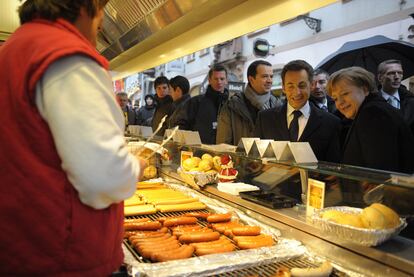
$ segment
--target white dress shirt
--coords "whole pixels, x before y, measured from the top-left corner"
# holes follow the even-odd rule
[[[381,94],[384,99],[389,103],[390,103],[389,97],[394,97],[393,102],[394,100],[395,106],[393,105],[395,108],[400,109],[400,99],[399,95],[398,90],[391,95],[387,93],[382,90],[381,89]]]

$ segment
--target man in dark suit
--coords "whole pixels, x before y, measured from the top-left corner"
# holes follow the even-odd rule
[[[302,60],[294,60],[285,65],[281,72],[283,90],[286,95],[287,103],[280,107],[275,108],[259,112],[255,130],[255,135],[264,139],[284,140],[293,141],[309,142],[318,160],[337,162],[340,160],[340,146],[339,142],[340,120],[335,116],[327,112],[320,110],[308,101],[310,95],[311,85],[313,78],[313,68],[306,62]]]
[[[118,92],[116,95],[116,100],[123,112],[125,120],[125,128],[129,125],[138,125],[138,119],[136,111],[128,104],[128,96],[126,92]]]
[[[321,69],[317,69],[314,71],[314,75],[311,90],[311,94],[309,100],[312,103],[318,108],[325,111],[335,114],[337,110],[334,102],[331,97],[327,93],[326,86],[329,78],[329,74],[325,71]]]
[[[414,134],[414,94],[407,90],[401,83],[403,76],[403,70],[402,66],[401,61],[397,60],[387,60],[380,63],[377,70],[378,74],[377,77],[380,84],[380,92],[383,98],[391,105],[398,109],[403,117],[405,121],[410,127]]]

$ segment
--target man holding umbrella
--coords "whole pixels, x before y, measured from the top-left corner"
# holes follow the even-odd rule
[[[404,87],[401,83],[403,76],[403,71],[401,61],[394,59],[386,60],[380,63],[377,70],[378,74],[377,77],[380,84],[380,89],[382,97],[391,105],[400,110],[401,113],[404,119],[414,133],[414,95]]]

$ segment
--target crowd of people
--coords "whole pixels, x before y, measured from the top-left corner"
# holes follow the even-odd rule
[[[208,86],[205,94],[189,97],[189,81],[183,76],[177,76],[169,80],[162,75],[155,80],[154,87],[156,92],[154,114],[152,122],[153,130],[163,116],[168,115],[166,127],[171,128],[178,125],[180,129],[198,131],[202,142],[206,144],[217,144],[224,143],[237,145],[242,137],[256,137],[276,140],[309,142],[318,160],[406,173],[414,173],[414,163],[410,162],[414,154],[414,95],[401,84],[403,73],[401,62],[397,60],[387,60],[378,65],[377,82],[373,73],[359,67],[352,67],[330,74],[320,68],[315,70],[305,60],[293,60],[283,67],[281,74],[284,98],[274,96],[271,91],[273,79],[272,65],[264,60],[256,60],[250,64],[247,70],[247,78],[248,82],[244,91],[230,96],[227,87],[227,69],[220,65],[213,65],[208,73]]]

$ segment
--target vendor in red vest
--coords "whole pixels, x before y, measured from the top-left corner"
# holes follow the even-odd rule
[[[119,268],[123,261],[122,243],[123,223],[123,200],[133,195],[136,182],[140,175],[143,163],[127,152],[123,135],[125,122],[123,115],[115,100],[108,68],[108,61],[95,50],[97,34],[104,14],[103,9],[108,0],[26,0],[19,9],[21,25],[0,48],[0,250],[0,276],[108,276]]]

